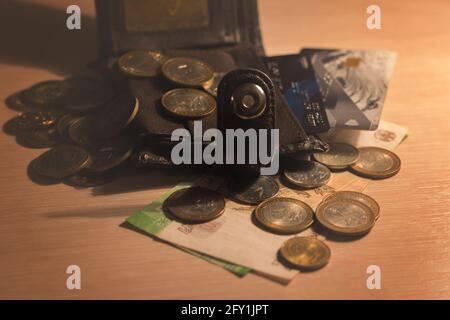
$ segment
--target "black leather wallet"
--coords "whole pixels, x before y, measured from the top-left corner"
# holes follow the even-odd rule
[[[185,128],[193,132],[193,120],[177,119],[163,110],[161,103],[161,98],[165,92],[176,87],[160,75],[150,78],[131,78],[121,74],[116,67],[117,57],[128,50],[145,49],[161,51],[169,57],[189,57],[201,60],[209,64],[216,72],[227,73],[236,69],[251,68],[269,74],[263,59],[264,55],[260,32],[256,0],[189,0],[189,6],[181,4],[176,7],[172,1],[138,0],[96,0],[100,50],[105,65],[111,72],[110,76],[122,86],[126,86],[140,101],[139,113],[133,123],[134,129],[138,134],[139,140],[133,158],[138,165],[171,165],[170,150],[174,143],[170,141],[171,133],[178,128]],[[269,126],[280,129],[280,155],[286,155],[322,151],[327,150],[327,145],[315,136],[307,135],[276,87],[274,91],[273,122]],[[203,130],[219,127],[217,111],[201,119]]]

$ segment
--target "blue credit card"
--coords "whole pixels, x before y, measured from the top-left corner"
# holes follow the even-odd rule
[[[286,101],[307,133],[311,134],[324,132],[328,131],[330,127],[325,110],[321,102],[322,98],[320,90],[315,78],[315,74],[309,56],[300,54],[276,56],[266,58],[266,63],[272,75],[272,78],[283,94]]]

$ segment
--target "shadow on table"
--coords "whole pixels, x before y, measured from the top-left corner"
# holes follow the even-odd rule
[[[81,210],[79,209],[72,211],[68,210],[46,213],[44,216],[51,219],[70,218],[89,218],[100,219],[104,218],[127,217],[131,215],[138,210],[142,209],[142,205],[136,205],[134,206],[128,206],[116,208],[112,208],[88,209]]]
[[[167,188],[171,187],[182,181],[188,181],[200,176],[201,172],[199,170],[186,168],[177,168],[173,167],[169,168],[146,168],[134,167],[130,164],[128,164],[119,168],[115,175],[116,177],[114,181],[110,183],[92,188],[92,195],[97,196],[105,196],[109,195],[148,190],[154,189]]]
[[[0,37],[2,44],[0,51],[0,62],[28,66],[40,67],[62,75],[76,72],[97,56],[96,23],[94,17],[81,14],[81,30],[68,30],[66,26],[67,13],[63,10],[23,1],[11,0],[1,0],[0,5]]]
[[[311,227],[314,232],[326,238],[327,241],[340,242],[353,242],[365,237],[368,233],[360,235],[355,236],[341,235],[334,233],[328,230],[322,226],[316,221]]]

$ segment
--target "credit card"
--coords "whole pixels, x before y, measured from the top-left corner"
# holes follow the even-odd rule
[[[311,62],[322,97],[322,104],[325,110],[331,127],[364,130],[376,130],[380,120],[389,81],[395,64],[396,54],[392,52],[382,51],[319,49],[309,48],[301,50],[301,54],[308,56]]]
[[[321,96],[320,89],[315,79],[315,74],[308,56],[300,54],[294,54],[292,55],[274,56],[265,58],[266,64],[272,75],[272,78],[281,91],[288,105],[293,111],[297,119],[302,125],[306,133],[310,134],[321,133],[328,131],[330,127],[327,118],[325,110],[321,103]]]

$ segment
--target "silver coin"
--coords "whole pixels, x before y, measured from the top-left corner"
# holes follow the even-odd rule
[[[165,77],[169,80],[177,84],[187,86],[201,86],[212,79],[214,75],[213,69],[209,65],[202,61],[190,58],[178,57],[167,60],[162,67],[162,72]]]
[[[228,193],[230,197],[237,202],[252,205],[256,205],[267,199],[271,198],[277,194],[279,190],[279,186],[275,179],[269,176],[260,176],[256,178],[236,178],[231,180],[228,184]]]
[[[392,152],[388,150],[376,147],[363,147],[359,149],[360,155],[359,159],[355,164],[351,166],[351,170],[355,173],[360,175],[366,177],[374,179],[381,179],[390,177],[394,175],[400,171],[401,164],[401,160],[397,155]]]
[[[376,219],[375,213],[367,206],[361,202],[346,198],[335,198],[333,199],[324,201],[319,204],[316,210],[316,217],[321,224],[326,228],[337,233],[345,235],[361,235],[370,231],[374,224]]]
[[[326,166],[315,161],[299,160],[294,164],[290,166],[283,171],[283,176],[291,183],[297,186],[304,188],[316,188],[326,184],[329,180],[331,176],[331,172]]]
[[[188,88],[178,88],[169,91],[164,94],[161,100],[162,105],[167,111],[176,116],[187,118],[198,118],[203,117],[212,113],[216,110],[216,101],[211,95],[200,90]]]
[[[305,203],[297,199],[280,197],[276,197],[263,202],[255,209],[255,217],[262,225],[276,232],[289,234],[300,232],[312,225],[314,221],[313,218],[314,213],[311,207]]]
[[[128,52],[121,56],[118,62],[119,69],[124,73],[128,75],[142,77],[153,77],[159,74],[160,69],[162,64],[167,58],[160,52],[157,51],[139,50],[134,51]]]
[[[359,152],[356,148],[351,145],[344,143],[329,143],[330,148],[328,152],[320,153],[314,153],[313,155],[315,160],[325,165],[329,168],[338,170],[347,168],[349,166],[353,165],[358,160],[359,156]]]
[[[376,200],[369,196],[365,194],[359,192],[353,191],[338,191],[326,196],[323,200],[323,201],[327,201],[341,198],[345,198],[361,202],[362,203],[371,209],[375,214],[375,220],[379,220],[378,219],[380,215],[380,207]]]

